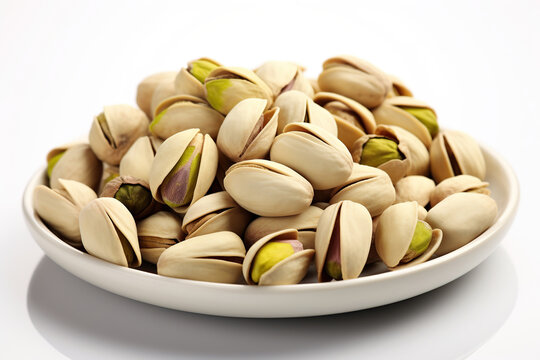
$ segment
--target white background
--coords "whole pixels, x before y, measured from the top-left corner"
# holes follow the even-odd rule
[[[450,359],[470,355],[470,359],[540,359],[540,296],[538,276],[538,200],[540,64],[540,3],[536,1],[454,1],[445,3],[410,1],[380,2],[327,1],[321,2],[236,1],[144,2],[96,1],[0,1],[0,109],[2,176],[1,185],[0,320],[0,358],[80,359],[157,358],[270,358],[274,357],[319,358],[391,358]],[[206,55],[226,64],[254,68],[267,59],[290,60],[305,64],[311,77],[317,75],[325,58],[345,52],[367,59],[385,71],[399,75],[418,97],[436,108],[441,126],[465,130],[483,143],[497,150],[513,165],[521,184],[522,201],[515,222],[499,249],[474,271],[442,288],[397,304],[355,313],[318,318],[287,320],[230,319],[177,312],[139,303],[100,290],[68,274],[43,255],[23,224],[20,202],[25,183],[43,163],[47,150],[88,132],[92,118],[105,104],[134,103],[136,85],[142,78],[154,72],[179,69],[192,59]]]

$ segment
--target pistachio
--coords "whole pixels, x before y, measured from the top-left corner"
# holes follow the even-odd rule
[[[240,237],[234,233],[225,231],[203,235],[184,240],[168,248],[161,254],[157,263],[157,271],[159,275],[185,279],[214,282],[229,283],[235,283],[240,277],[242,273],[242,262],[245,256],[245,249]]]
[[[249,98],[259,98],[267,100],[267,107],[271,105],[273,98],[271,90],[255,73],[250,70],[236,67],[219,67],[212,71],[208,76],[205,82],[206,94],[206,99],[213,108],[225,115],[238,103],[243,100]]]
[[[221,152],[234,162],[258,158],[264,158],[268,154],[276,133],[278,121],[279,108],[275,108],[271,110],[265,111],[267,107],[267,100],[254,98],[250,98],[241,101],[228,113],[219,130],[217,138],[217,145]]]
[[[433,227],[440,228],[444,234],[444,238],[440,247],[437,251],[436,255],[443,255],[459,248],[470,242],[481,234],[493,224],[497,215],[497,203],[490,197],[483,194],[465,192],[452,194],[441,201],[428,212],[425,221]]]
[[[52,168],[50,176],[50,185],[53,189],[62,187],[58,179],[64,179],[77,181],[82,183],[93,189],[98,187],[102,173],[102,164],[95,155],[88,144],[78,144],[68,148],[58,160]]]
[[[214,60],[207,58],[199,58],[188,63],[187,68],[182,68],[178,73],[174,81],[174,85],[175,93],[181,95],[190,95],[201,99],[205,99],[205,92],[204,83],[210,72],[222,65]]]
[[[404,160],[404,155],[398,148],[398,144],[393,140],[381,137],[374,137],[366,141],[363,146],[361,156],[359,162],[360,164],[374,167],[378,167],[383,164],[391,160]]]
[[[486,166],[482,152],[477,142],[471,137],[463,132],[451,130],[446,130],[439,133],[433,142],[430,152],[431,170],[434,180],[438,183],[447,178],[463,174],[472,175],[482,180],[485,178]]]
[[[298,214],[308,208],[313,198],[313,188],[309,182],[293,170],[281,164],[266,160],[256,159],[243,161],[233,165],[227,170],[224,182],[225,189],[236,202],[245,209],[260,216],[286,216]]]
[[[149,182],[153,197],[159,202],[165,203],[178,213],[184,213],[190,204],[205,195],[214,180],[218,164],[218,153],[216,145],[208,134],[202,135],[199,129],[190,129],[178,133],[168,138],[158,149],[151,168]]]
[[[357,278],[366,264],[372,237],[372,221],[369,212],[363,205],[345,200],[329,206],[324,210],[319,220],[315,239],[316,263],[318,278],[320,282],[333,280],[344,280]]]
[[[252,217],[249,213],[236,204],[226,191],[219,192],[207,195],[194,202],[188,209],[183,219],[182,228],[187,234],[186,238],[188,238],[221,231],[230,231],[235,233],[239,236],[243,235],[245,229]]]
[[[359,203],[366,207],[372,217],[378,216],[388,207],[394,203],[396,196],[394,187],[390,178],[386,172],[376,168],[364,165],[354,164],[352,172],[349,178],[342,184],[332,190],[331,194],[330,204],[334,204],[344,200],[350,200]]]
[[[62,151],[53,156],[52,156],[50,160],[48,160],[47,167],[47,174],[49,178],[51,177],[53,168],[57,164],[60,159],[65,153],[65,151]]]
[[[208,134],[215,140],[219,129],[223,121],[223,115],[218,112],[211,107],[203,100],[193,96],[187,95],[177,95],[165,99],[156,107],[153,120],[149,125],[149,129],[152,134],[162,139],[166,139],[178,132],[192,128],[199,128],[203,134]]]
[[[413,94],[397,76],[387,74],[387,76],[390,80],[392,84],[392,87],[389,92],[387,96],[387,97],[391,97],[404,96],[413,97]]]
[[[59,186],[55,189],[51,189],[43,185],[40,185],[34,189],[33,198],[34,209],[41,219],[54,231],[59,234],[62,239],[72,246],[78,247],[82,246],[78,220],[80,210],[89,202],[97,198],[95,192],[86,185],[76,181],[64,179],[58,179]]]
[[[91,148],[99,159],[111,165],[118,165],[121,159],[134,142],[140,137],[146,135],[148,123],[148,119],[144,112],[128,105],[117,105],[113,106],[105,106],[103,112],[95,117],[90,131],[89,138]]]
[[[167,99],[175,96],[179,94],[175,87],[175,83],[174,78],[172,79],[168,78],[167,80],[160,83],[155,89],[152,95],[150,106],[150,113],[149,120],[156,112],[157,107]],[[197,83],[199,81],[193,80]]]
[[[432,229],[429,223],[419,220],[419,208],[422,208],[414,201],[410,202],[404,202],[390,206],[382,213],[378,221],[377,229],[375,235],[375,244],[377,252],[381,259],[390,270],[395,270],[424,262],[431,258],[440,246],[444,231],[439,230],[438,228]]]
[[[122,176],[131,176],[148,182],[151,165],[158,147],[162,144],[162,140],[152,136],[143,136],[136,140],[123,157],[119,165],[119,170],[118,174]]]
[[[298,215],[278,217],[260,217],[254,220],[247,226],[244,237],[244,242],[249,249],[256,241],[269,234],[286,229],[296,229],[298,232],[298,239],[302,244],[304,249],[314,249],[315,233],[320,216],[323,212],[322,209],[316,206],[311,206]]]
[[[139,240],[141,254],[143,259],[151,263],[156,264],[160,256],[166,249],[184,239],[184,234],[181,228],[181,221],[178,216],[170,212],[161,211],[147,217],[137,223],[137,232]]]
[[[308,80],[303,75],[302,67],[293,63],[281,61],[270,61],[265,63],[255,70],[255,74],[258,76],[268,85],[272,92],[274,97],[278,97],[281,93],[292,90],[297,90],[303,92],[309,97],[313,97],[314,93],[313,88]]]
[[[352,99],[369,108],[374,108],[381,104],[384,100],[391,87],[391,83],[387,76],[380,70],[366,61],[347,55],[327,59],[323,64],[323,70],[318,79],[320,90],[339,94]]]
[[[437,118],[436,114],[432,110],[428,108],[408,107],[399,107],[404,110],[419,120],[428,130],[431,136],[433,137],[437,134],[439,129],[438,127]]]
[[[287,229],[269,234],[259,240],[248,250],[242,267],[242,271],[245,279],[248,284],[268,285],[274,285],[295,284],[301,281],[305,277],[310,263],[315,251],[311,249],[304,250],[301,242],[298,241],[298,232],[293,229]]]
[[[337,125],[332,114],[322,107],[318,105],[310,98],[305,94],[296,90],[292,90],[284,93],[277,97],[274,106],[280,108],[280,112],[278,120],[278,134],[282,133],[286,125],[292,123],[302,122],[309,123],[320,126],[335,136],[337,136]]]
[[[290,123],[283,129],[283,133],[275,138],[270,151],[270,159],[290,167],[304,177],[312,184],[313,188],[319,190],[330,189],[341,184],[348,178],[352,171],[353,161],[350,153],[344,144],[332,134],[319,126],[307,123]]]
[[[152,197],[147,181],[127,176],[118,176],[108,182],[105,186],[100,196],[101,197],[112,197],[120,201],[128,209],[135,219],[142,219],[156,209],[157,205]]]
[[[152,74],[141,81],[138,86],[137,91],[136,100],[137,104],[142,111],[146,114],[148,118],[152,117],[151,105],[151,101],[156,88],[160,86],[160,84],[165,83],[172,83],[172,82],[176,75],[176,72],[162,72],[160,73]]]
[[[482,181],[476,177],[471,175],[460,175],[448,178],[440,182],[433,190],[430,195],[430,204],[432,208],[445,198],[455,193],[464,192],[470,192],[490,195],[490,190],[488,189],[489,183]]]
[[[427,177],[419,175],[410,175],[412,176],[407,176],[398,181],[395,186],[396,194],[396,203],[411,201],[416,201],[420,206],[425,207],[429,202],[431,193],[435,188],[435,184],[433,180]]]
[[[137,234],[137,229],[133,217],[127,208],[119,201],[113,198],[103,197],[94,200],[90,202],[80,211],[79,220],[82,242],[84,247],[89,254],[118,265],[133,267],[139,267],[142,262]]]

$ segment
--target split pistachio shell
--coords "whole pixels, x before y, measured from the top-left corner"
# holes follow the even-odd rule
[[[59,187],[55,189],[51,189],[43,185],[36,187],[34,191],[33,198],[34,209],[43,221],[47,224],[65,240],[69,244],[76,247],[82,247],[78,218],[80,210],[91,201],[97,198],[95,192],[86,185],[76,181],[64,179],[58,179]]]
[[[248,98],[259,98],[267,100],[268,108],[272,103],[273,98],[271,89],[252,71],[247,69],[236,67],[219,67],[212,71],[205,80],[206,95],[206,99],[213,108],[225,115],[237,104],[241,101]]]
[[[223,115],[218,112],[211,107],[202,99],[189,95],[177,95],[164,100],[156,107],[153,120],[150,124],[149,129],[152,134],[162,139],[166,139],[178,132],[193,128],[199,128],[203,134],[208,134],[215,140],[224,118]]]
[[[460,175],[448,178],[440,182],[431,193],[430,198],[430,204],[432,207],[436,205],[445,198],[455,193],[464,192],[470,192],[490,195],[490,190],[488,189],[489,183],[482,181],[476,177],[471,175]]]
[[[390,270],[394,270],[415,265],[429,260],[441,245],[442,235],[446,234],[443,229],[442,233],[438,227],[420,220],[418,216],[418,208],[421,208],[414,200],[393,205],[386,209],[380,216],[375,237],[375,244],[377,252],[381,259]],[[423,241],[422,248],[419,252],[415,248],[416,244],[411,244],[415,238],[415,231],[418,225],[422,229],[431,231],[431,235],[429,241]]]
[[[325,209],[320,217],[316,233],[315,244],[316,259],[315,260],[319,282],[329,281],[333,278],[337,280],[344,280],[357,278],[365,266],[370,247],[372,235],[372,222],[370,213],[363,205],[346,200],[329,206]]]
[[[83,143],[68,148],[58,160],[52,169],[50,177],[50,184],[51,188],[63,188],[58,179],[64,179],[77,181],[82,183],[93,189],[97,188],[101,179],[103,166],[88,144]]]
[[[318,79],[318,83],[322,91],[340,94],[356,101],[368,108],[373,108],[378,106],[383,102],[391,88],[391,83],[387,76],[380,70],[373,65],[365,61],[352,56],[344,55],[326,60],[323,64],[323,70]]]
[[[80,212],[79,220],[82,242],[84,247],[89,254],[115,264],[128,267],[139,267],[142,262],[137,233],[136,223],[128,209],[119,201],[113,198],[104,197],[96,199],[87,204]]]
[[[485,161],[481,150],[477,142],[471,137],[463,132],[452,130],[446,130],[441,132],[434,140],[430,152],[431,170],[434,180],[438,183],[447,178],[463,174],[472,175],[484,181],[486,170]]]
[[[111,106],[105,106],[103,112],[95,117],[89,135],[89,140],[91,148],[99,159],[111,165],[118,165],[121,159],[134,142],[140,137],[146,135],[148,124],[148,119],[144,112],[128,105],[115,105]]]
[[[170,82],[176,77],[176,72],[162,72],[160,73],[152,74],[141,81],[138,86],[137,91],[136,100],[137,104],[142,111],[146,114],[148,118],[152,118],[151,106],[151,102],[154,92],[159,85],[165,82]]]
[[[153,136],[144,136],[137,139],[122,158],[119,165],[119,176],[131,176],[148,182],[151,166],[157,149],[163,141]]]
[[[321,190],[333,188],[343,183],[351,175],[353,163],[351,154],[343,143],[335,136],[319,126],[307,123],[290,123],[283,129],[283,133],[275,138],[270,153],[270,159],[287,166],[296,171],[310,182],[314,189]]]
[[[68,149],[76,145],[87,144],[83,141],[74,141],[76,142],[67,143],[60,146],[54,148],[49,151],[46,157],[47,165],[47,174],[50,179],[52,171],[60,159],[65,153]]]
[[[315,94],[314,102],[328,110],[334,117],[336,122],[338,134],[338,138],[351,150],[355,141],[367,133],[373,133],[376,126],[375,120],[372,114],[366,107],[355,101],[338,94],[323,92]]]
[[[222,66],[217,61],[207,58],[201,58],[189,62],[187,68],[182,68],[174,80],[174,87],[177,94],[191,95],[205,100],[205,94],[204,81],[205,80],[208,75],[207,71]],[[194,72],[197,76],[197,77],[193,75]],[[201,81],[204,78],[202,82]]]
[[[341,185],[332,190],[331,195],[330,204],[334,204],[345,200],[349,200],[361,204],[366,207],[372,217],[379,215],[388,207],[394,203],[396,195],[394,187],[390,178],[387,173],[379,169],[369,166],[354,164],[352,172],[348,179]]]
[[[387,76],[390,80],[392,84],[392,87],[389,92],[387,96],[387,97],[391,97],[404,96],[413,97],[413,94],[411,90],[397,77],[396,76],[387,74]]]
[[[324,210],[316,206],[311,206],[307,209],[298,215],[279,217],[259,217],[251,222],[246,229],[244,237],[244,241],[247,248],[251,247],[256,241],[269,234],[286,229],[296,229],[298,232],[298,239],[302,244],[305,249],[314,249],[315,233],[320,216]]]
[[[181,228],[181,219],[174,213],[164,211],[160,211],[138,222],[137,223],[137,230],[142,258],[146,261],[151,263],[156,264],[160,256],[166,249],[184,239],[184,234]]]
[[[150,114],[149,118],[151,118],[155,113],[156,108],[165,100],[172,97],[178,95],[177,91],[176,91],[174,82],[174,78],[166,81],[161,82],[155,89],[152,95],[150,106]]]
[[[431,193],[435,188],[435,184],[433,180],[427,177],[419,175],[412,175],[403,178],[397,182],[395,186],[396,192],[396,203],[411,201],[416,201],[421,207],[425,207],[429,202]]]
[[[158,205],[153,198],[149,188],[149,184],[143,180],[129,176],[118,176],[108,182],[101,193],[99,197],[111,197],[117,199],[128,209],[135,219],[141,219],[156,211]]]
[[[222,231],[230,231],[235,233],[239,236],[242,236],[252,216],[235,202],[226,191],[219,192],[207,195],[194,202],[188,209],[184,217],[182,225],[183,232],[187,233],[186,238]]]
[[[241,238],[233,232],[223,231],[190,238],[168,248],[161,255],[157,263],[157,271],[159,275],[192,280],[227,283],[236,283],[242,275],[242,262],[245,256],[245,249]]]
[[[337,127],[335,119],[331,113],[316,103],[304,93],[295,90],[291,90],[282,94],[276,98],[274,106],[280,108],[280,112],[278,120],[278,135],[282,132],[286,125],[292,123],[301,123],[305,122],[320,126],[335,136],[337,136]]]
[[[258,240],[247,252],[242,268],[244,278],[248,284],[267,285],[278,285],[297,284],[304,278],[307,272],[315,251],[312,249],[302,249],[296,252],[291,244],[284,243],[292,247],[291,252],[282,256],[278,259],[263,259],[262,261],[268,262],[267,267],[260,277],[259,281],[256,283],[252,277],[252,272],[257,260],[257,255],[264,250],[265,246],[272,243],[283,241],[290,241],[298,240],[298,232],[293,229],[287,229],[269,234]]]
[[[297,90],[302,92],[311,98],[315,94],[309,80],[304,77],[302,69],[299,65],[290,62],[280,61],[268,61],[255,70],[255,74],[261,78],[269,87],[272,91],[274,97],[278,96],[282,93],[291,90]]]
[[[268,160],[255,159],[243,161],[232,165],[228,170],[224,179],[224,186],[226,190],[235,201],[246,210],[261,216],[269,216],[273,217],[294,215],[299,214],[308,208],[313,198],[313,188],[309,182],[293,170],[284,165]]]
[[[457,249],[473,240],[477,237],[492,225],[497,215],[497,204],[492,198],[484,194],[472,193],[456,193],[447,197],[431,209],[427,214],[426,221],[433,227],[440,228],[444,234],[444,238],[441,245],[436,254],[443,255]]]
[[[378,125],[391,125],[398,126],[408,131],[414,135],[429,149],[431,145],[432,139],[438,132],[437,120],[435,111],[425,103],[417,99],[406,96],[399,96],[388,99],[380,106],[373,110],[373,114]],[[422,111],[427,112],[430,116],[422,116]]]
[[[166,203],[179,213],[185,213],[188,206],[205,195],[212,184],[216,174],[218,163],[218,153],[216,145],[208,134],[203,136],[199,129],[190,129],[178,133],[168,138],[158,149],[151,168],[149,183],[153,197],[159,202]],[[163,198],[164,191],[168,194],[169,198]]]
[[[234,162],[258,158],[264,158],[268,153],[276,134],[278,122],[279,107],[271,110],[265,111],[267,107],[267,99],[250,98],[241,101],[228,113],[219,130],[217,138],[217,145],[220,151]]]

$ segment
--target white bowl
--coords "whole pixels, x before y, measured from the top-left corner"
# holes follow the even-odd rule
[[[478,265],[490,255],[503,238],[512,223],[519,201],[519,186],[515,175],[509,164],[493,151],[482,147],[487,167],[487,179],[499,209],[498,217],[493,225],[476,239],[456,251],[410,268],[392,272],[381,271],[381,267],[372,269],[368,275],[363,274],[360,278],[352,280],[263,287],[234,284],[222,284],[170,278],[143,271],[118,266],[86,254],[68,245],[51,232],[34,212],[32,201],[33,189],[46,180],[45,169],[40,170],[30,179],[23,196],[23,211],[32,236],[47,255],[61,267],[78,277],[94,285],[114,293],[143,302],[173,309],[206,314],[240,317],[299,317],[332,314],[353,311],[384,305],[413,297],[441,286],[463,275]]]

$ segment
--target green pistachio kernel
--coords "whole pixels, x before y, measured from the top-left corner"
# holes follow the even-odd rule
[[[233,81],[230,79],[216,79],[206,83],[207,99],[208,103],[216,110],[221,111],[224,109],[225,101],[225,91],[233,85]]]
[[[65,151],[63,151],[55,155],[48,161],[47,168],[47,173],[49,178],[51,177],[54,166],[57,164],[60,159],[65,153]]]
[[[148,189],[141,185],[137,184],[122,184],[114,196],[114,198],[122,202],[131,213],[135,217],[145,211],[152,202],[152,197],[151,193]]]
[[[428,248],[432,238],[432,230],[430,226],[426,223],[422,221],[417,221],[413,237],[410,244],[406,254],[401,261],[401,263],[406,263],[410,261],[424,253]]]
[[[393,140],[381,137],[376,137],[368,140],[363,146],[360,164],[375,167],[394,159],[403,160],[404,156],[398,148],[398,144]]]
[[[261,276],[279,262],[294,254],[294,250],[292,245],[288,243],[274,242],[269,242],[262,247],[257,253],[252,264],[251,277],[254,283],[258,283]]]
[[[189,71],[194,77],[202,83],[204,83],[205,80],[209,73],[213,70],[219,66],[215,64],[206,60],[198,60],[193,62],[192,61]]]
[[[411,107],[402,107],[400,108],[406,111],[412,115],[422,123],[428,130],[431,136],[433,137],[437,134],[439,129],[438,127],[437,118],[435,114],[432,110],[427,108]]]
[[[162,111],[161,111],[152,121],[149,126],[150,133],[151,132],[153,132],[154,127],[159,123],[167,111],[167,109],[166,109]]]
[[[339,262],[335,261],[327,261],[325,265],[325,270],[328,275],[332,278],[336,280],[342,280],[341,264]]]

